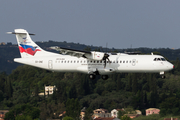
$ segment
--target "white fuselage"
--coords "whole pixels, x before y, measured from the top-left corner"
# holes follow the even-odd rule
[[[17,62],[37,67],[53,71],[66,72],[80,72],[89,74],[89,79],[94,79],[96,74],[97,75],[102,75],[102,79],[106,79],[108,78],[107,74],[122,72],[130,72],[141,73],[152,72],[157,73],[159,72],[162,76],[164,73],[164,71],[168,71],[172,69],[173,69],[174,66],[169,62],[165,60],[162,56],[158,55],[130,55],[118,53],[117,55],[113,55],[106,53],[94,51],[84,51],[68,49],[55,46],[56,47],[50,47],[51,49],[60,50],[64,55],[59,54],[46,51],[39,47],[36,43],[31,40],[33,39],[29,36],[34,34],[29,34],[26,30],[22,29],[15,29],[14,32],[8,32],[8,34],[15,34],[17,39],[18,47],[20,52],[21,58],[15,58],[14,61]],[[104,62],[106,61],[107,63]]]
[[[110,55],[108,59],[112,62],[106,64],[106,67],[104,67],[104,62],[106,61],[100,61],[92,60],[84,58],[80,58],[67,55],[64,55],[53,53],[49,56],[36,57],[26,58],[15,58],[14,61],[17,62],[37,67],[53,71],[64,72],[80,72],[89,74],[93,72],[98,71],[100,75],[105,75],[113,73],[124,72],[147,73],[146,72],[158,73],[171,70],[174,66],[169,62],[165,60],[161,60],[163,57],[159,55],[120,55],[122,54],[116,55]],[[155,58],[160,59],[158,60],[154,60]]]

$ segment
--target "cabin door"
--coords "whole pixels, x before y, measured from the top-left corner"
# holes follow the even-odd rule
[[[50,60],[48,62],[48,68],[51,69],[53,68],[53,62],[54,61]]]

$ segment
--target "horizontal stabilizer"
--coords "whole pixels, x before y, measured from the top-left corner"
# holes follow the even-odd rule
[[[7,34],[26,34],[26,32],[7,32]],[[34,35],[36,34],[28,33],[30,35]]]

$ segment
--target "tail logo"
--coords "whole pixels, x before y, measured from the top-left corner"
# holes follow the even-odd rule
[[[34,56],[37,51],[41,51],[42,50],[38,49],[35,47],[28,45],[26,45],[20,44],[19,49],[21,54],[22,53],[24,52],[29,54],[33,56]]]
[[[21,38],[24,39],[19,43],[23,44],[32,43],[29,41],[28,43],[27,40],[28,42],[27,37],[26,37]]]

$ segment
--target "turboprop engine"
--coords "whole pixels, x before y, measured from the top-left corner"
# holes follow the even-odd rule
[[[85,57],[89,59],[96,60],[105,60],[104,64],[105,62],[104,67],[106,67],[106,60],[110,61],[108,57],[110,56],[106,53],[100,52],[92,51],[91,54],[86,54]]]
[[[103,60],[103,58],[105,54],[105,53],[100,52],[92,51],[91,54],[86,54],[86,56],[85,54],[86,58],[94,60]]]

